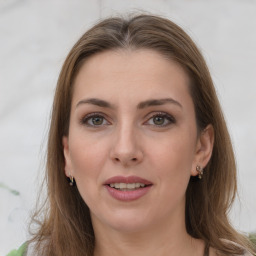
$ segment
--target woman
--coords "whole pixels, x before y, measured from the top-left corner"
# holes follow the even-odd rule
[[[48,143],[47,170],[46,176],[48,192],[47,204],[35,217],[43,216],[39,229],[26,247],[27,255],[92,255],[96,256],[117,255],[251,255],[252,250],[246,238],[235,231],[230,224],[227,215],[236,193],[236,167],[231,142],[210,75],[203,57],[193,42],[183,30],[169,20],[149,15],[139,15],[128,19],[112,18],[101,21],[82,36],[69,53],[61,70],[55,95]]]

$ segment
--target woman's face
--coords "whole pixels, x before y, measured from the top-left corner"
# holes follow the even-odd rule
[[[79,191],[83,199],[90,209],[92,221],[95,228],[102,227],[128,232],[133,232],[170,224],[184,223],[185,203],[185,193],[191,175],[196,175],[196,165],[203,165],[202,151],[202,144],[197,133],[194,106],[188,89],[189,85],[189,78],[181,67],[174,62],[166,59],[156,52],[149,50],[120,50],[118,51],[109,51],[92,56],[84,63],[75,80],[71,110],[69,136],[63,138],[64,151],[66,163],[65,170],[66,175],[74,176]]]

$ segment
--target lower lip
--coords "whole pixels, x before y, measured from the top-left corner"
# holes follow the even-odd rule
[[[145,188],[139,188],[135,190],[125,191],[118,190],[107,185],[105,185],[106,188],[111,196],[116,199],[122,201],[131,201],[136,200],[142,197],[143,196],[151,189],[152,185],[144,187]]]

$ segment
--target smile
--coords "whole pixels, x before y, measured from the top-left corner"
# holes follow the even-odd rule
[[[148,193],[153,185],[152,182],[136,176],[131,176],[127,177],[121,176],[116,176],[107,180],[104,184],[104,185],[107,190],[109,195],[113,198],[120,201],[131,201],[136,200],[142,197]]]
[[[112,188],[113,188],[123,191],[131,191],[136,189],[145,187],[146,185],[142,183],[112,183],[108,185]]]

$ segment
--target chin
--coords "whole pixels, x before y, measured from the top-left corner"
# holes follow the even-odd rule
[[[127,212],[127,210],[125,211],[120,211],[115,213],[117,214],[111,214],[110,218],[108,219],[107,220],[105,215],[105,224],[106,224],[113,229],[119,232],[128,233],[134,233],[141,232],[147,229],[153,224],[153,220],[148,219],[148,218],[149,217],[142,213],[140,215],[137,211],[136,214],[133,212]]]

